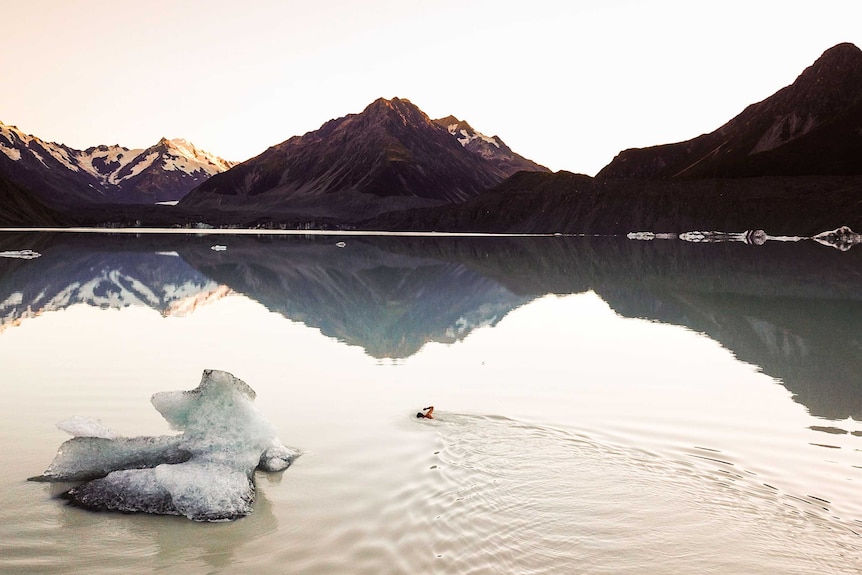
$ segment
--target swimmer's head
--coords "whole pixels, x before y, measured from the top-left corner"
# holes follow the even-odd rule
[[[421,412],[418,412],[416,415],[417,418],[425,418],[425,414]]]

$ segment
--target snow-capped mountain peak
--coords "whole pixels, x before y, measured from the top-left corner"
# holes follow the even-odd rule
[[[101,145],[79,150],[61,144],[46,142],[15,127],[0,123],[0,173],[14,174],[12,179],[38,190],[47,186],[46,181],[56,182],[51,191],[59,202],[79,201],[82,195],[90,201],[103,201],[141,203],[178,200],[191,189],[215,174],[226,171],[235,164],[196,147],[186,140],[162,138],[157,144],[145,149],[131,149],[118,145]],[[3,166],[6,158],[15,164]]]

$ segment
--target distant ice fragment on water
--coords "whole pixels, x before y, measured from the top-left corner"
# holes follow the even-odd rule
[[[285,446],[277,436],[274,426],[259,413],[253,404],[256,394],[251,387],[228,372],[205,369],[199,386],[193,390],[155,393],[150,401],[174,429],[181,431],[180,435],[172,436],[120,438],[96,419],[76,417],[60,422],[58,427],[76,436],[62,445],[50,466],[41,476],[31,479],[43,481],[86,481],[62,494],[70,503],[94,510],[182,515],[196,521],[224,521],[236,519],[251,513],[255,496],[254,471],[283,471],[300,455],[298,450]]]
[[[763,245],[769,238],[765,231],[761,230],[748,230],[744,232],[699,231],[686,232],[679,234],[679,239],[690,242],[699,243],[740,242],[752,245]]]
[[[862,235],[855,232],[847,226],[842,226],[834,230],[823,232],[812,237],[812,239],[821,244],[836,248],[842,251],[847,251],[853,247],[862,243]]]
[[[12,258],[21,259],[34,259],[39,257],[42,255],[40,253],[29,249],[21,250],[4,251],[0,252],[0,257]]]
[[[631,232],[627,234],[627,238],[631,240],[638,240],[647,241],[655,239],[655,233],[651,232]]]
[[[227,250],[227,246],[218,244],[211,246],[210,250],[217,251],[223,251]]]
[[[335,245],[340,248],[342,248],[346,247],[346,243],[344,241],[340,241],[335,244]]]
[[[627,234],[627,238],[633,240],[649,241],[657,239],[664,240],[674,240],[679,238],[679,235],[675,233],[668,233],[666,232],[660,233],[645,231],[639,232],[631,232]]]

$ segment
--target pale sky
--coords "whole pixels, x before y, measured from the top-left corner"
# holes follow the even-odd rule
[[[3,29],[0,39],[0,120],[44,139],[83,149],[100,143],[145,148],[162,137],[183,138],[226,159],[243,161],[290,137],[314,130],[329,119],[358,112],[379,96],[408,98],[433,118],[454,114],[488,135],[498,135],[516,151],[552,169],[594,174],[621,150],[688,139],[713,130],[750,105],[789,84],[826,49],[843,41],[862,46],[862,3],[858,0],[787,1],[727,0],[722,2],[603,0],[439,0],[431,1],[353,0],[207,0],[0,0]]]

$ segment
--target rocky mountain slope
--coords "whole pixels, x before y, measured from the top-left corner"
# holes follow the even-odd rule
[[[639,149],[624,150],[598,174],[599,178],[679,179],[752,177],[757,176],[862,175],[862,51],[853,44],[843,43],[829,49],[793,83],[763,101],[750,105],[740,114],[715,131],[684,142]]]
[[[300,214],[306,214],[310,217],[334,217],[351,220],[393,210],[459,202],[476,195],[498,183],[510,174],[512,168],[501,159],[489,158],[469,145],[464,145],[446,129],[433,121],[409,100],[396,98],[389,100],[381,98],[373,102],[361,112],[329,121],[316,131],[291,138],[223,174],[215,176],[191,192],[179,205],[189,209],[235,209]],[[530,162],[533,169],[545,169]],[[517,160],[512,153],[509,164]]]
[[[97,203],[151,203],[178,200],[189,191],[213,175],[227,170],[234,164],[195,147],[187,141],[179,139],[169,140],[164,138],[147,149],[130,149],[117,145],[92,147],[85,150],[77,150],[61,144],[46,141],[23,132],[16,127],[0,123],[0,175],[21,186],[31,189],[45,202],[64,207]]]

